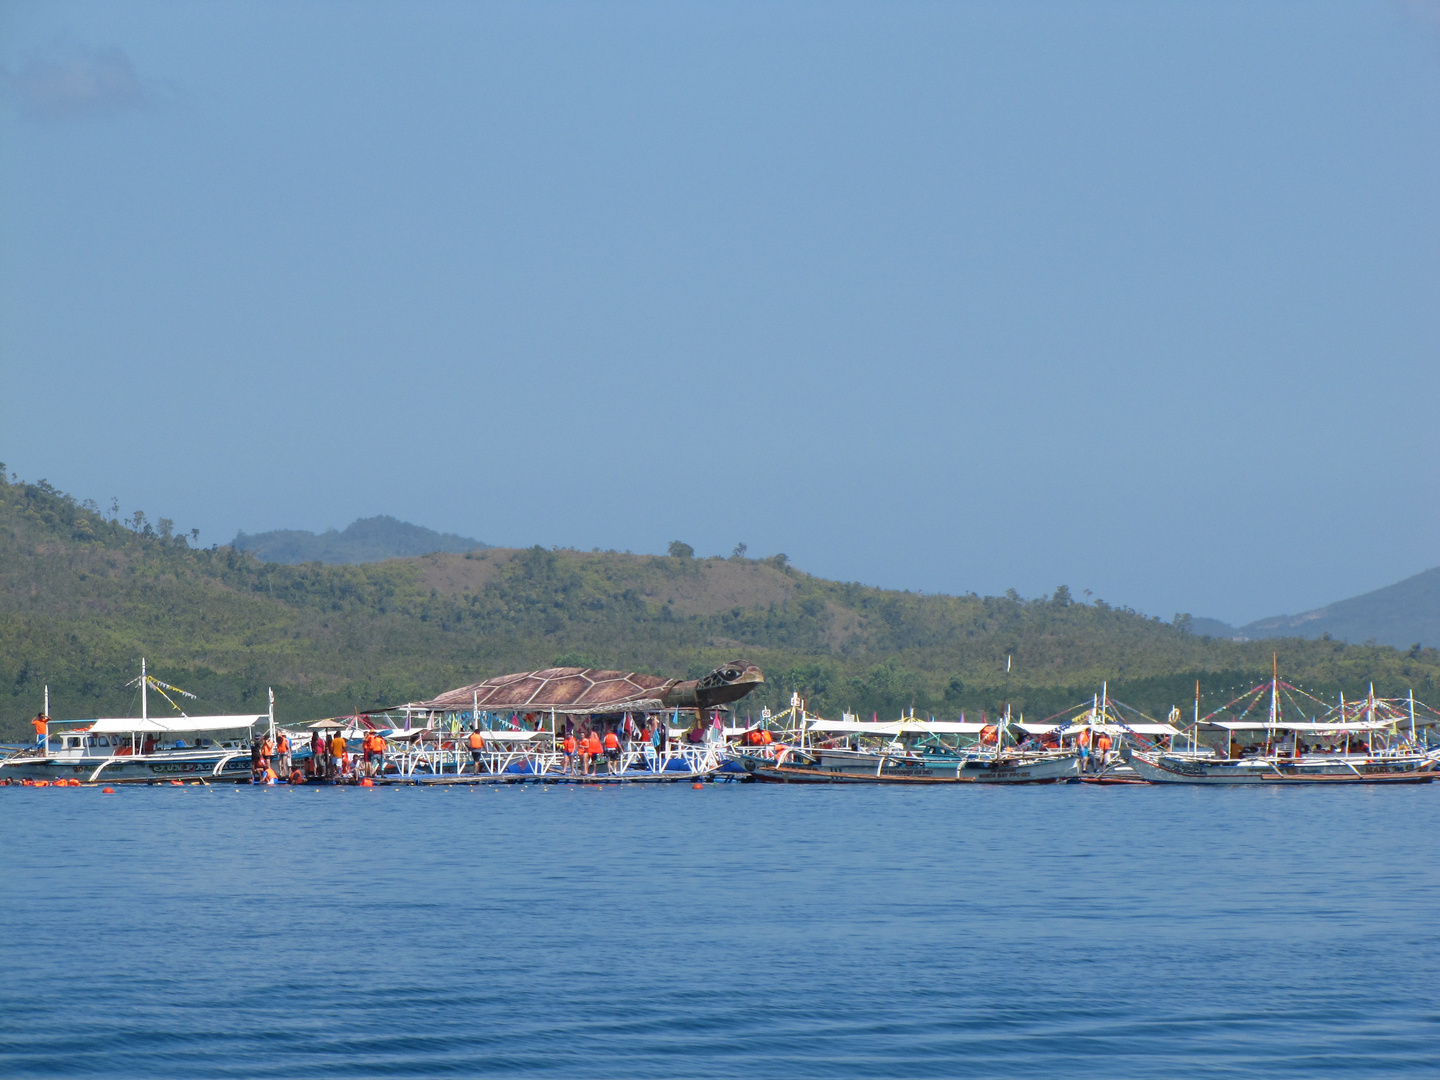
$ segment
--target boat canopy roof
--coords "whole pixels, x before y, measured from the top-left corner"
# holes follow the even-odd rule
[[[507,730],[486,730],[482,729],[480,733],[486,742],[495,741],[528,741],[548,736],[550,734],[544,731],[524,730],[511,731]],[[468,735],[468,732],[463,731],[455,733],[456,737]]]
[[[989,725],[978,722],[960,721],[921,721],[909,719],[883,722],[850,721],[844,720],[837,721],[818,719],[809,724],[809,730],[815,732],[853,733],[880,736],[896,736],[904,734],[976,734]]]
[[[1203,721],[1201,725],[1233,731],[1280,730],[1314,733],[1330,733],[1381,730],[1403,722],[1398,720],[1353,721],[1345,722],[1279,721],[1258,720],[1254,721]]]
[[[434,728],[413,728],[407,731],[403,729],[387,729],[379,733],[390,741],[402,741],[427,737],[431,739],[462,739],[470,735],[470,729],[451,731]],[[548,732],[541,731],[521,730],[514,731],[481,729],[480,733],[486,742],[515,741],[527,741],[549,736]]]
[[[1084,722],[1066,725],[1064,734],[1089,729],[1111,733],[1133,732],[1138,734],[1168,736],[1176,735],[1180,733],[1175,727],[1162,723],[1113,724]],[[1017,723],[1012,725],[1020,728],[1030,734],[1046,734],[1061,726],[1060,724],[1042,723]]]
[[[244,714],[194,717],[179,717],[166,720],[130,718],[107,718],[94,720],[87,729],[88,733],[184,733],[249,728],[258,722],[268,722],[268,714]]]

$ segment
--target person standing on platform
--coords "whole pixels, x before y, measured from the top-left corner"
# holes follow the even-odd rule
[[[330,742],[331,772],[332,779],[337,779],[344,775],[347,752],[347,744],[342,731],[337,730]]]
[[[589,775],[591,766],[590,733],[587,727],[582,727],[578,743],[578,752],[581,775]]]
[[[473,770],[476,774],[480,773],[485,743],[479,727],[472,729],[468,737],[468,742]]]
[[[611,730],[606,733],[603,742],[604,754],[607,765],[607,772],[614,773],[619,773],[620,751],[620,742],[615,732]]]
[[[566,775],[574,774],[575,760],[578,744],[572,729],[566,733],[562,744],[565,762],[563,767]]]
[[[275,771],[279,775],[288,777],[292,770],[292,746],[287,734],[283,730],[278,733],[276,745],[276,762]]]

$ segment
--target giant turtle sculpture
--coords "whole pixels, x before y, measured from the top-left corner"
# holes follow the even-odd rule
[[[765,680],[758,666],[735,660],[717,668],[702,679],[682,681],[644,674],[571,667],[561,667],[498,676],[452,690],[415,706],[422,709],[440,711],[476,708],[487,710],[551,710],[567,713],[609,713],[711,708],[740,699]]]

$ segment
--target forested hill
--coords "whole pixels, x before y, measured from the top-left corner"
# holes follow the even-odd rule
[[[760,663],[770,682],[740,709],[781,705],[797,689],[820,711],[892,714],[913,706],[919,715],[995,710],[1007,698],[1034,718],[1089,695],[1106,679],[1117,697],[1160,714],[1189,700],[1198,676],[1209,701],[1269,673],[1272,648],[1292,681],[1328,694],[1413,689],[1421,699],[1439,701],[1440,653],[1320,641],[1235,642],[1193,636],[1185,626],[1110,607],[1073,603],[1064,589],[1048,598],[919,595],[818,579],[777,559],[702,559],[540,549],[475,551],[342,566],[269,564],[233,547],[194,549],[166,521],[112,520],[46,485],[5,481],[0,471],[0,721],[8,738],[21,736],[49,684],[56,717],[125,714],[139,705],[124,686],[144,654],[159,677],[199,694],[201,711],[263,710],[266,686],[275,686],[281,717],[298,720],[413,699],[496,673],[570,662],[693,677],[734,656]]]
[[[239,532],[232,544],[235,548],[251,552],[263,561],[296,564],[315,561],[330,564],[356,564],[438,552],[465,552],[490,547],[479,541],[453,534],[444,534],[385,515],[375,517],[358,519],[343,530],[330,529],[320,534],[302,530],[279,530],[255,534]]]

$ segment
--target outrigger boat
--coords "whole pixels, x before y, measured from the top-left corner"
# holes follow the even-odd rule
[[[1420,733],[1440,720],[1440,714],[1410,697],[1402,699],[1377,699],[1372,685],[1365,701],[1329,705],[1278,677],[1278,662],[1270,679],[1204,717],[1196,716],[1187,752],[1154,750],[1123,749],[1128,762],[1140,777],[1152,783],[1217,785],[1322,783],[1327,784],[1428,783],[1440,776],[1440,748],[1431,748]],[[1199,746],[1200,732],[1220,733],[1227,743],[1223,754]],[[1286,699],[1302,714],[1307,703],[1318,708],[1316,717],[1292,720],[1284,716]],[[1258,704],[1268,699],[1268,715],[1261,719],[1249,718]],[[1259,736],[1261,742],[1242,747],[1240,738]]]
[[[799,716],[783,732],[789,739],[758,749],[735,750],[736,761],[757,781],[783,783],[947,784],[964,783],[1053,783],[1074,781],[1080,777],[1079,756],[1074,750],[1024,749],[1006,743],[1009,716],[998,722],[916,720],[912,713],[895,721],[863,721],[848,713],[838,722],[808,715],[798,695],[792,697],[791,711]],[[967,736],[973,740],[967,745],[960,741]]]
[[[1098,784],[1141,784],[1146,782],[1124,761],[1119,749],[1128,743],[1147,749],[1173,744],[1183,731],[1173,723],[1179,714],[1173,709],[1168,722],[1158,722],[1141,711],[1109,696],[1107,684],[1102,684],[1102,690],[1088,703],[1070,707],[1039,722],[1020,721],[1013,726],[1054,751],[1073,751],[1080,756],[1080,778],[1083,782]]]
[[[273,730],[273,693],[268,713],[187,717],[169,694],[192,699],[196,696],[148,675],[143,658],[140,677],[126,685],[140,687],[142,708],[140,718],[100,718],[88,720],[56,721],[49,719],[48,690],[46,708],[36,720],[37,742],[0,759],[0,779],[39,781],[77,780],[83,783],[155,783],[176,780],[247,782],[251,779],[250,745],[258,729]],[[148,716],[148,690],[158,691],[180,715],[162,720]]]

